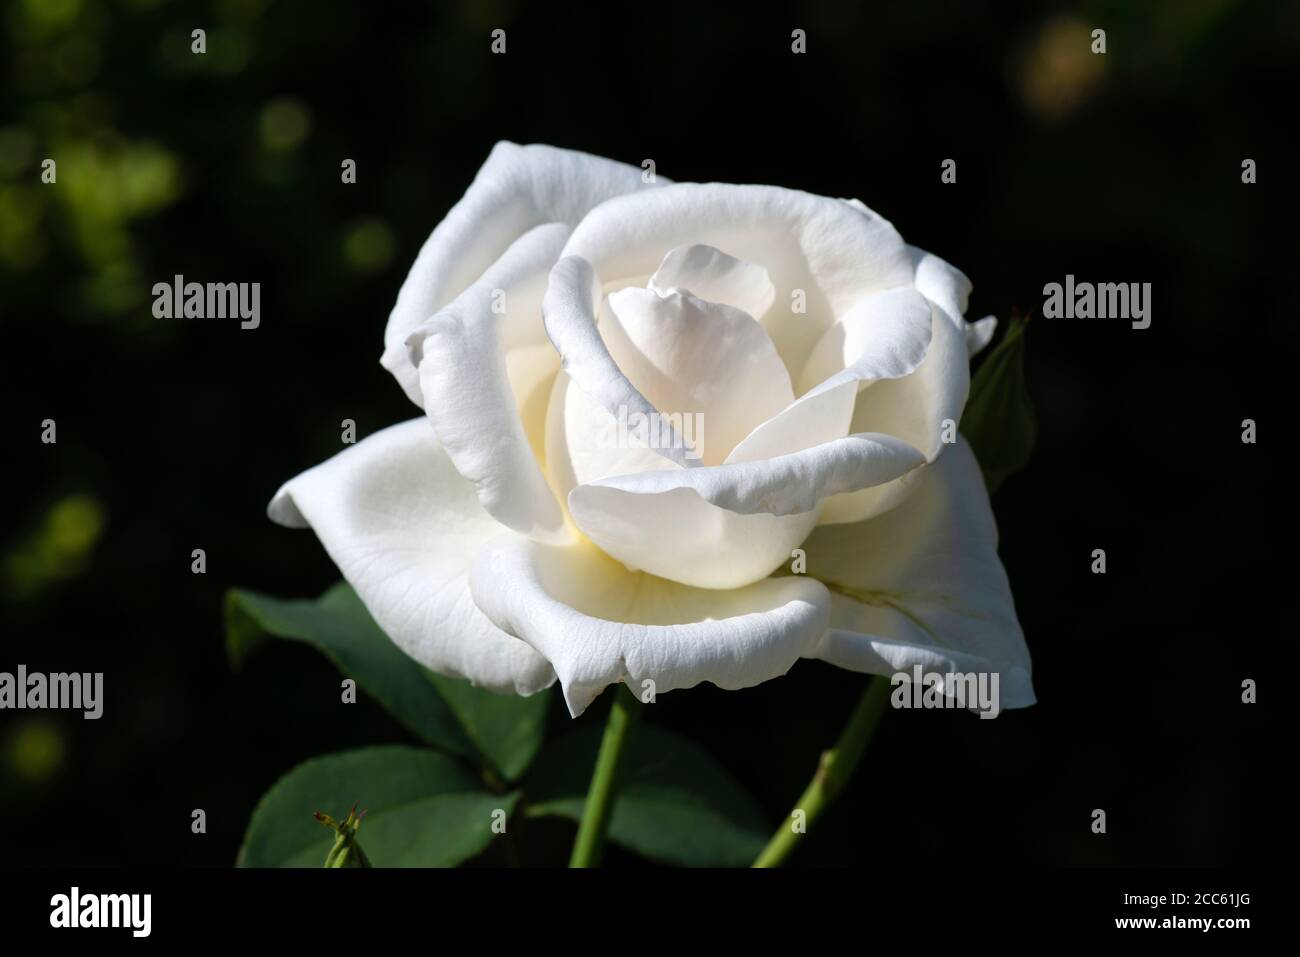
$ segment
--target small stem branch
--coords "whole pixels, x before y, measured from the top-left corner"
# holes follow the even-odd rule
[[[599,866],[626,762],[627,745],[644,708],[625,686],[620,686],[614,696],[570,861],[570,867],[582,868]]]
[[[756,868],[780,867],[796,847],[806,831],[821,813],[840,793],[848,782],[867,747],[889,699],[890,685],[885,679],[877,677],[870,680],[834,747],[822,754],[816,772],[785,823],[779,828],[752,866]],[[802,829],[795,828],[796,812],[803,812]]]

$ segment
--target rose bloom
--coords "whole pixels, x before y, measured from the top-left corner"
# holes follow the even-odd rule
[[[770,186],[672,183],[628,165],[549,146],[501,143],[423,247],[388,318],[382,362],[424,415],[380,431],[284,484],[268,508],[275,522],[313,529],[382,629],[411,657],[437,672],[501,692],[531,694],[559,680],[571,714],[579,715],[606,686],[623,680],[641,696],[708,683],[740,689],[785,674],[799,658],[817,658],[860,673],[997,672],[1004,708],[1033,704],[1029,657],[996,548],[997,530],[977,462],[956,431],[969,390],[969,357],[991,338],[995,320],[964,321],[970,281],[942,259],[905,244],[893,225],[860,203]],[[662,425],[628,436],[630,422]]]

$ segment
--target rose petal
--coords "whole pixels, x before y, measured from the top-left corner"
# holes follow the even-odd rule
[[[662,294],[651,289],[626,288],[609,295],[600,329],[611,357],[631,383],[661,413],[694,416],[695,452],[705,464],[719,464],[748,433],[795,400],[789,375],[766,332],[751,316],[733,306],[704,301],[692,294],[675,289]]]
[[[451,210],[426,241],[400,291],[385,331],[385,349],[381,362],[396,377],[409,397],[418,405],[422,402],[417,369],[409,363],[406,340],[412,331],[470,285],[520,236],[537,225],[558,221],[573,226],[593,207],[612,197],[656,185],[644,183],[640,168],[581,153],[542,145],[521,146],[505,141],[497,143],[463,198]]]
[[[699,590],[627,571],[589,545],[557,547],[519,540],[501,542],[481,555],[469,573],[474,600],[497,626],[522,638],[553,663],[571,714],[577,717],[606,686],[623,681],[639,696],[650,690],[659,694],[707,681],[727,690],[749,687],[785,673],[799,657],[811,654],[825,628],[830,599],[821,584],[800,576],[766,580],[746,588],[723,592]]]
[[[912,373],[923,361],[932,338],[931,306],[922,294],[910,287],[900,287],[864,296],[824,334],[813,349],[799,376],[798,388],[800,396],[825,392],[845,383],[869,383],[882,379],[898,379]]]
[[[465,678],[490,690],[527,695],[549,686],[555,680],[552,668],[532,647],[497,628],[481,613],[469,595],[466,576],[472,558],[486,542],[502,534],[503,528],[480,507],[472,485],[459,475],[440,446],[427,419],[420,418],[379,431],[284,484],[272,500],[267,512],[274,521],[292,527],[311,527],[381,628],[411,657],[438,673]]]
[[[762,320],[774,300],[775,292],[766,269],[760,265],[736,259],[711,246],[694,244],[675,248],[668,253],[648,283],[648,287],[664,295],[672,289],[686,290],[700,299],[737,308],[756,320]]]
[[[1034,703],[1029,653],[1017,618],[1007,577],[997,555],[997,529],[977,463],[964,439],[944,452],[936,462],[917,472],[912,494],[894,510],[864,523],[821,526],[805,542],[809,575],[825,582],[834,595],[831,627],[814,656],[851,670],[887,675],[921,664],[927,671],[999,672],[1002,707],[1022,707]]]
[[[966,312],[970,293],[973,287],[971,281],[964,273],[941,258],[920,248],[908,244],[907,251],[913,265],[914,274],[913,283],[920,292],[942,309],[951,322],[965,328],[961,322]]]
[[[973,357],[985,348],[993,337],[996,330],[998,320],[993,316],[987,316],[975,322],[966,324],[966,342],[969,356]]]
[[[914,266],[914,284],[919,291],[938,306],[965,338],[969,356],[973,356],[991,341],[997,320],[990,316],[970,324],[964,320],[972,285],[968,277],[958,269],[939,257],[911,245],[906,248]]]
[[[476,486],[482,506],[502,524],[539,540],[564,541],[569,535],[561,508],[547,484],[522,420],[520,391],[526,388],[545,389],[559,366],[559,357],[546,341],[541,318],[541,302],[549,271],[569,230],[562,224],[547,224],[525,234],[471,286],[408,337],[414,363],[419,367],[424,407],[442,445],[460,472]],[[514,363],[515,381],[511,381],[509,355],[528,357]],[[532,415],[542,415],[538,401]]]
[[[614,198],[593,209],[575,229],[563,253],[584,258],[607,281],[653,274],[669,252],[683,245],[710,245],[735,258],[764,266],[776,291],[776,300],[762,321],[789,370],[801,369],[816,340],[865,293],[911,283],[913,270],[904,245],[893,226],[877,215],[856,210],[841,201],[776,187],[709,183],[673,185]],[[794,313],[792,303],[794,290],[803,290],[807,312]]]
[[[803,541],[816,522],[819,504],[825,496],[892,480],[923,463],[925,457],[901,441],[882,435],[855,435],[790,454],[760,461],[694,469],[668,469],[613,477],[576,487],[569,493],[568,504],[574,523],[598,546],[630,567],[701,588],[736,588],[761,579],[790,558],[792,549]]]
[[[928,461],[933,461],[952,446],[943,440],[955,436],[969,391],[969,361],[962,333],[936,308],[932,308],[932,339],[924,359],[913,373],[904,377],[877,381],[857,394],[850,430],[878,432],[898,437],[923,453]],[[820,520],[821,524],[861,521],[893,508],[910,493],[910,484],[918,478],[913,472],[896,482],[833,497],[827,500]]]
[[[919,293],[904,287],[867,295],[825,333],[806,362],[800,377],[801,398],[758,427],[730,452],[727,462],[757,461],[842,438],[852,432],[885,431],[851,428],[853,411],[863,383],[909,375],[922,363],[931,339],[930,305]]]
[[[505,354],[506,372],[515,401],[521,425],[534,457],[544,476],[546,470],[545,436],[547,411],[552,390],[559,373],[559,356],[548,341],[541,345],[512,349]]]
[[[584,393],[612,416],[644,416],[651,420],[659,415],[653,404],[635,388],[612,357],[597,327],[595,311],[601,297],[600,279],[587,261],[575,257],[564,257],[552,269],[543,304],[543,314],[547,333],[562,358],[562,369]],[[673,429],[674,440],[654,450],[665,459],[685,467],[693,467],[699,464],[677,429]]]
[[[566,503],[570,491],[579,485],[614,476],[656,470],[681,468],[647,445],[638,431],[629,425],[637,420],[624,417],[622,422],[578,388],[566,374],[561,373],[555,381],[548,413],[546,463],[552,488],[561,501]],[[682,431],[682,441],[689,443],[693,437]]]

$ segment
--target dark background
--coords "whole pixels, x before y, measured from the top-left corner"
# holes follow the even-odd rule
[[[1254,864],[1277,859],[1266,801],[1286,752],[1267,740],[1286,688],[1269,672],[1295,637],[1276,615],[1295,491],[1280,462],[1295,425],[1278,399],[1295,346],[1294,107],[1300,4],[1287,2],[792,4],[780,16],[745,7],[612,5],[218,2],[194,4],[84,0],[10,0],[0,14],[0,389],[3,394],[0,670],[105,671],[106,715],[95,723],[69,712],[0,713],[0,863],[230,865],[256,798],[299,760],[351,746],[411,739],[372,702],[341,708],[334,667],[301,645],[272,645],[233,675],[223,652],[220,596],[235,585],[289,597],[317,595],[339,576],[313,536],[271,525],[263,510],[279,483],[339,450],[339,420],[353,417],[363,435],[418,414],[379,362],[385,318],[422,241],[466,188],[496,139],[552,143],[639,164],[647,156],[671,179],[770,183],[864,200],[913,242],[958,264],[976,282],[969,317],[1039,311],[1047,281],[1152,282],[1153,326],[1137,332],[1125,321],[1031,321],[1028,375],[1042,430],[1032,463],[995,496],[1005,561],[1032,654],[1039,705],[989,722],[943,711],[888,716],[854,784],[797,853],[796,864]],[[691,734],[757,795],[776,825],[857,698],[862,677],[803,661],[785,678],[739,694],[706,686],[661,697],[652,719]],[[153,319],[150,287],[173,276],[262,282],[262,327]],[[542,824],[537,846],[563,855],[571,826]],[[1239,702],[1244,677],[1260,681],[1260,705]],[[1090,574],[1091,549],[1107,549],[1109,574]],[[192,28],[208,29],[208,54],[190,54]],[[508,54],[490,55],[489,32],[507,29]],[[39,162],[57,158],[58,184],[41,185]],[[1259,445],[1240,442],[1242,418],[1259,422]],[[358,161],[357,185],[339,183],[342,158]],[[1107,29],[1107,54],[1088,52],[1092,28]],[[790,53],[792,28],[808,30],[808,54]],[[207,550],[207,576],[190,574],[190,551]],[[58,445],[40,444],[42,419],[57,420]],[[194,807],[207,809],[208,834],[189,833]],[[1092,835],[1090,813],[1107,809],[1109,834]],[[958,183],[940,184],[942,159],[957,159]],[[1258,184],[1240,182],[1245,157],[1258,161]],[[556,695],[551,733],[570,723]],[[600,723],[603,703],[579,721]]]

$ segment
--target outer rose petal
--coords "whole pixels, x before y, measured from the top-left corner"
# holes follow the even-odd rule
[[[444,449],[460,472],[475,485],[484,508],[505,526],[540,540],[559,542],[569,539],[561,507],[548,486],[521,418],[521,392],[549,385],[559,367],[559,357],[546,340],[541,317],[541,303],[550,269],[568,233],[566,225],[554,223],[534,228],[515,242],[478,280],[408,337],[412,363],[418,367],[425,410]],[[516,382],[511,382],[509,355],[526,356],[529,362],[515,362]]]
[[[656,694],[708,681],[728,690],[748,687],[784,674],[800,656],[810,656],[826,626],[830,598],[822,584],[801,576],[768,580],[727,592],[704,591],[629,572],[591,546],[553,547],[513,538],[499,542],[480,556],[469,574],[474,600],[497,625],[525,640],[553,662],[570,711],[576,718],[607,685],[623,681],[639,696],[650,679]]]
[[[984,349],[992,339],[996,330],[998,319],[990,315],[971,323],[966,323],[966,339],[968,355],[972,357]]]
[[[463,198],[451,210],[426,241],[400,291],[385,332],[385,352],[380,362],[395,375],[408,396],[419,406],[422,402],[417,372],[408,360],[406,340],[412,331],[477,279],[520,236],[537,225],[558,221],[573,226],[594,206],[620,194],[648,187],[639,168],[577,152],[541,145],[522,146],[503,141],[496,145]]]
[[[915,270],[913,282],[917,289],[940,308],[962,335],[966,343],[969,356],[973,356],[986,346],[993,336],[997,321],[992,315],[972,323],[964,320],[972,285],[968,277],[958,269],[939,257],[911,245],[907,249]]]
[[[918,474],[912,494],[894,510],[861,524],[821,526],[807,539],[808,574],[826,583],[833,593],[832,624],[813,656],[850,670],[887,675],[921,665],[928,671],[999,672],[1001,707],[1023,707],[1034,703],[1029,654],[1017,619],[1007,577],[996,553],[997,530],[979,468],[966,442],[961,440]]]
[[[284,484],[272,500],[267,512],[274,521],[292,527],[311,527],[379,625],[410,656],[436,672],[462,678],[495,691],[527,695],[549,686],[556,678],[550,664],[529,645],[499,630],[482,614],[469,595],[465,576],[473,557],[485,543],[506,531],[479,505],[473,486],[458,474],[439,444],[427,419],[419,418],[378,432]]]
[[[966,340],[969,355],[973,357],[990,342],[995,330],[997,321],[992,315],[970,324],[963,319],[972,287],[971,281],[958,269],[940,258],[917,247],[907,245],[907,253],[913,264],[913,285],[943,310]],[[846,199],[841,202],[868,217],[874,218],[878,216],[859,199]]]

